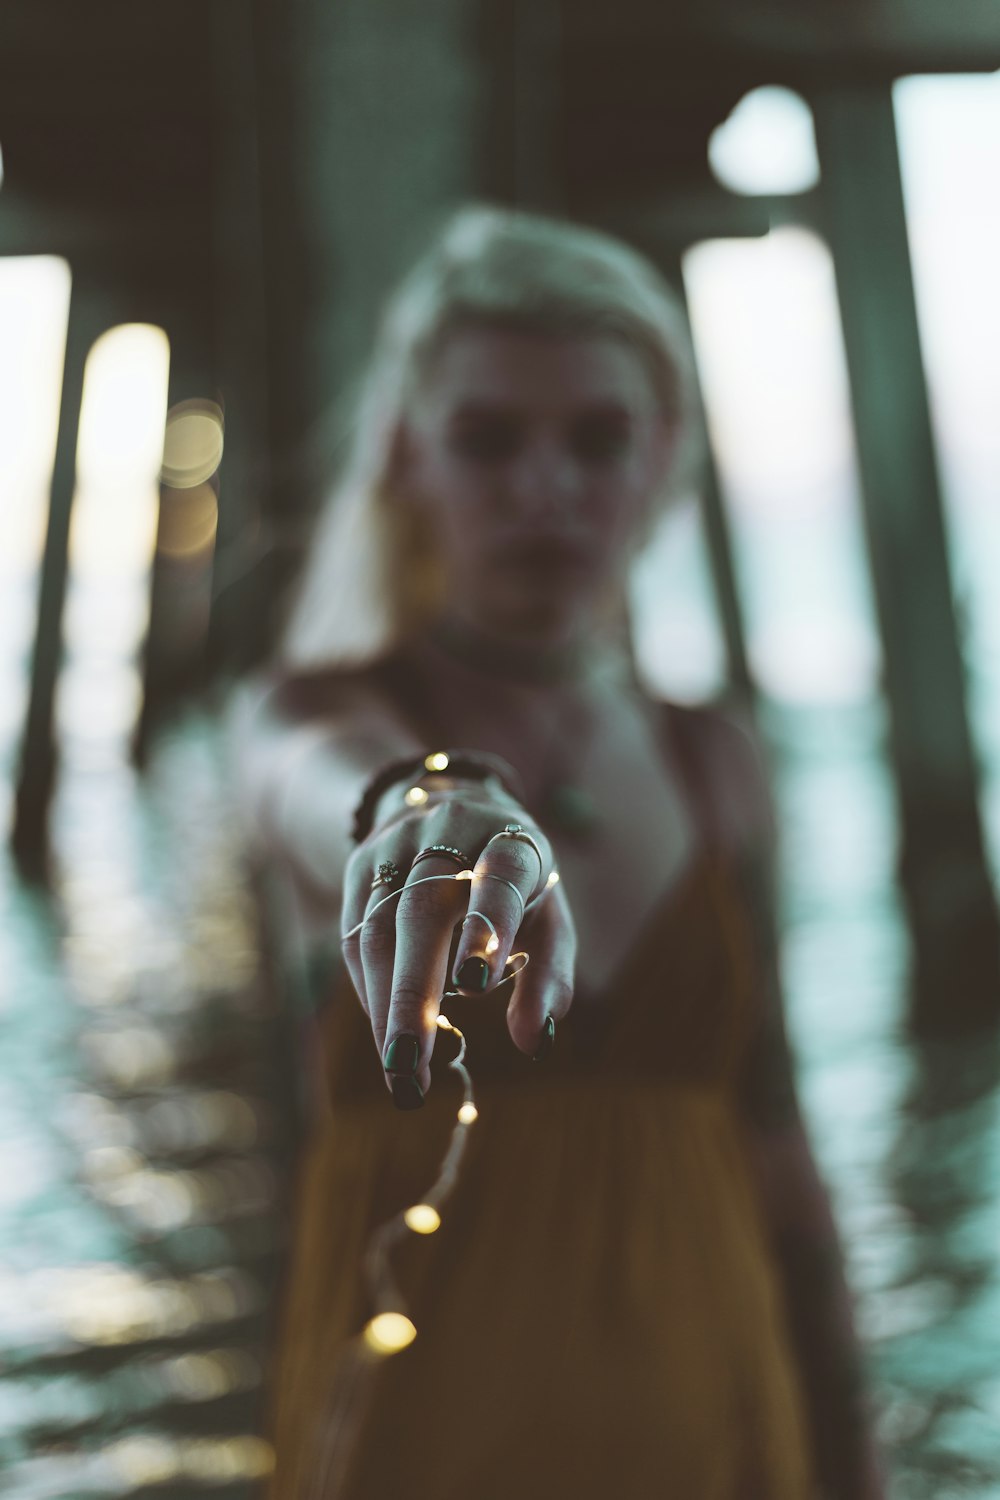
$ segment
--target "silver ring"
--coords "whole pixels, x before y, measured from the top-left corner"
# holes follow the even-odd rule
[[[392,886],[400,877],[400,871],[397,865],[391,861],[384,861],[378,865],[376,877],[372,880],[370,888],[373,891],[382,886]]]
[[[499,839],[508,838],[527,843],[534,850],[539,862],[539,879],[544,871],[544,860],[539,846],[535,839],[523,829],[522,825],[515,823],[508,823],[502,831],[492,836],[487,845]]]
[[[472,869],[472,863],[464,852],[453,846],[448,846],[441,844],[435,844],[424,848],[417,853],[411,863],[411,870],[420,860],[432,857],[450,858],[463,869]]]

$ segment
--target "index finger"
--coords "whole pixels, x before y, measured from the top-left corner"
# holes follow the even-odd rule
[[[398,899],[395,926],[395,955],[388,995],[372,995],[371,1007],[373,1027],[395,1103],[402,1108],[418,1108],[430,1081],[430,1063],[440,999],[446,985],[447,965],[454,929],[467,900],[468,884],[455,879],[455,866],[446,859],[430,857],[415,863]]]

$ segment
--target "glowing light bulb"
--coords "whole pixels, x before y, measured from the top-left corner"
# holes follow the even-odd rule
[[[462,1104],[458,1112],[458,1120],[463,1124],[467,1125],[473,1123],[478,1117],[479,1112],[475,1105],[470,1102],[467,1102]]]
[[[443,752],[438,752],[428,755],[425,759],[424,764],[428,771],[443,771],[449,766],[450,762],[449,756]]]
[[[455,874],[454,879],[470,881],[474,878],[474,872],[471,870],[464,870]]]
[[[404,1221],[409,1229],[416,1233],[425,1235],[433,1233],[440,1227],[441,1221],[440,1215],[434,1207],[425,1203],[410,1206],[404,1213]]]
[[[404,799],[407,805],[415,807],[425,804],[428,800],[428,794],[427,790],[419,786],[413,786],[406,793]]]
[[[496,934],[491,934],[486,944],[486,953],[491,954],[495,953],[499,947],[499,940]]]
[[[436,1024],[439,1029],[451,1031],[453,1028],[451,1023],[447,1017],[442,1014],[439,1014],[436,1019]]]
[[[390,1354],[400,1351],[412,1343],[416,1336],[416,1328],[409,1318],[402,1314],[389,1312],[375,1315],[364,1328],[363,1339],[371,1351],[381,1354]]]
[[[560,879],[559,871],[553,870],[550,874],[547,881],[547,887],[551,887],[558,883]]]

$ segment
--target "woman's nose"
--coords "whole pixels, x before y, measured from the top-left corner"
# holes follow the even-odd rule
[[[579,501],[581,476],[572,456],[560,444],[539,441],[526,447],[519,456],[512,473],[510,487],[514,500],[534,519],[545,517],[555,520],[571,513]]]

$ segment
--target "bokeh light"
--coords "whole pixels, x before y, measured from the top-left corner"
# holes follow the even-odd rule
[[[160,555],[177,560],[189,560],[201,557],[214,545],[218,521],[218,502],[212,486],[206,482],[190,488],[178,489],[164,485],[161,490],[159,531],[157,537],[157,550]]]
[[[389,1354],[398,1352],[407,1347],[416,1337],[416,1329],[412,1321],[403,1314],[387,1312],[377,1315],[369,1321],[364,1330],[364,1342],[371,1351],[380,1354]]]
[[[422,1203],[410,1206],[404,1213],[404,1223],[415,1233],[426,1235],[436,1232],[441,1223],[440,1215],[432,1205]]]
[[[203,398],[192,398],[171,406],[166,418],[162,453],[161,476],[163,483],[175,489],[183,489],[200,486],[216,472],[221,462],[224,445],[224,421],[222,409],[217,403]]]
[[[193,1402],[217,1399],[233,1392],[255,1388],[261,1381],[261,1368],[258,1360],[243,1349],[221,1349],[212,1351],[187,1353],[161,1362],[157,1369],[158,1380],[167,1395],[177,1399]]]
[[[708,142],[708,160],[716,180],[733,191],[748,195],[780,195],[806,192],[817,185],[820,174],[811,109],[802,97],[786,87],[769,85],[753,89],[740,100],[725,122],[714,130]]]
[[[118,1475],[132,1487],[159,1485],[175,1478],[219,1484],[241,1479],[260,1479],[272,1471],[274,1460],[273,1450],[264,1439],[252,1436],[183,1438],[135,1434],[104,1449],[104,1456]]]

